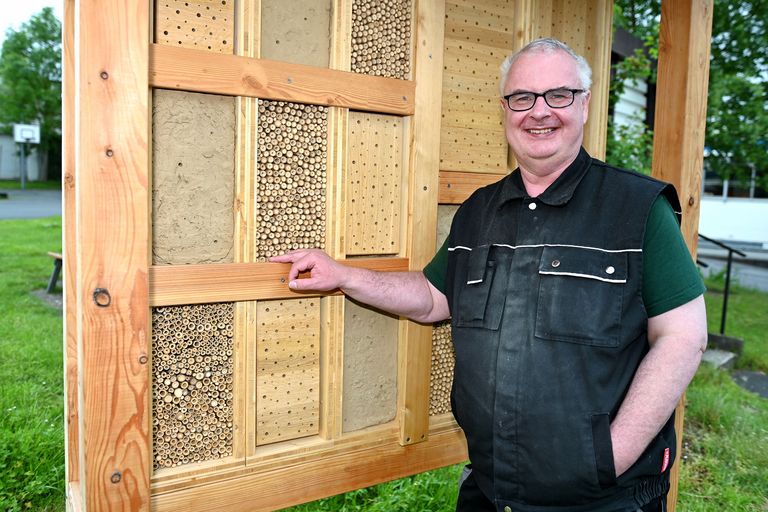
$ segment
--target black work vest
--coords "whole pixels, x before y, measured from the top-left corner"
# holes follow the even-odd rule
[[[647,317],[642,300],[643,241],[646,222],[654,200],[663,193],[677,212],[680,208],[673,187],[639,174],[617,169],[591,158],[583,149],[566,171],[538,198],[528,198],[518,172],[476,192],[459,208],[450,230],[446,292],[452,315],[452,328],[456,357],[452,403],[455,417],[466,434],[475,480],[499,510],[593,512],[643,504],[668,489],[668,470],[676,453],[672,418],[634,466],[617,480],[615,475],[609,427],[647,350]]]

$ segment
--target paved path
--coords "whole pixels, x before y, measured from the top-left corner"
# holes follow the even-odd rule
[[[0,219],[28,219],[61,215],[61,191],[57,190],[0,190]]]
[[[732,372],[732,377],[735,382],[743,388],[768,399],[768,377],[765,373],[756,371],[737,370]]]

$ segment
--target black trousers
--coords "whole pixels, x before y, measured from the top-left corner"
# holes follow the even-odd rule
[[[477,485],[471,471],[471,467],[467,466],[461,476],[458,499],[456,509],[457,512],[498,512],[494,505],[484,494]],[[666,495],[653,500],[649,503],[637,509],[624,509],[618,510],[615,512],[666,512]]]

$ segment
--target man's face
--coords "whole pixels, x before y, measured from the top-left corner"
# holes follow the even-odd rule
[[[502,104],[505,114],[505,129],[507,139],[522,169],[538,175],[545,175],[564,168],[577,156],[582,143],[584,126],[588,117],[589,93],[576,93],[573,104],[564,108],[550,108],[542,97],[538,97],[534,106],[528,111],[518,112],[510,110],[502,98]],[[539,93],[558,88],[581,89],[576,62],[566,52],[558,51],[552,54],[533,52],[521,55],[509,71],[504,93],[531,92]]]

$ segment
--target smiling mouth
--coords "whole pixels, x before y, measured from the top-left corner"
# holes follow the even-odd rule
[[[535,135],[546,134],[551,132],[554,131],[554,128],[547,128],[543,129],[528,129],[527,132]]]

